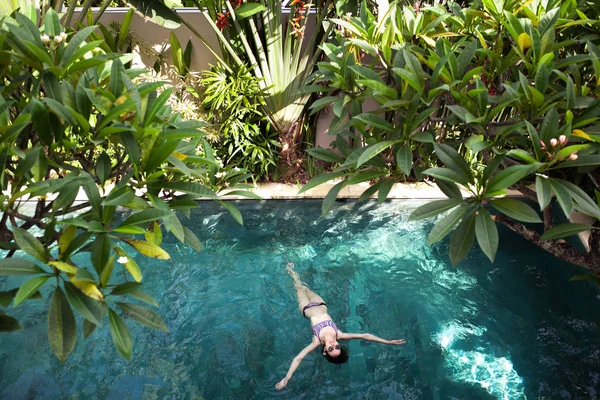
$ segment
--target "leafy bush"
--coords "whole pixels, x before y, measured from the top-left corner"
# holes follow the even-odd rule
[[[244,190],[250,186],[243,183],[251,176],[243,171],[223,170],[200,129],[206,123],[185,121],[166,104],[173,89],[156,94],[165,82],[134,84],[133,80],[145,70],[124,69],[131,56],[104,52],[102,40],[86,41],[97,26],[84,27],[77,32],[65,31],[56,13],[50,8],[38,29],[35,13],[30,13],[31,19],[18,12],[0,19],[0,64],[2,97],[0,101],[0,210],[0,232],[8,258],[0,260],[0,276],[33,276],[18,288],[0,294],[0,307],[17,306],[27,299],[39,297],[42,286],[52,286],[53,294],[48,313],[48,331],[50,348],[63,363],[75,346],[77,336],[74,309],[83,317],[83,333],[86,338],[108,317],[110,331],[117,350],[126,360],[131,357],[133,340],[120,315],[125,315],[154,329],[168,331],[156,311],[124,301],[130,297],[155,306],[154,300],[142,290],[142,273],[134,258],[136,252],[159,259],[170,259],[161,246],[163,231],[172,233],[179,241],[199,250],[201,245],[193,232],[184,226],[174,211],[196,207],[195,199],[201,197],[220,201],[220,194],[253,195]],[[21,328],[17,320],[0,310],[0,331],[13,331]],[[233,205],[222,203],[240,223],[241,215]],[[74,262],[74,255],[88,254],[87,262]],[[84,193],[86,200],[78,200],[78,193]]]
[[[341,179],[331,190],[323,206],[323,212],[328,213],[339,190],[349,184],[374,180],[375,184],[364,192],[361,199],[377,193],[382,202],[396,180],[432,178],[449,199],[429,203],[413,212],[412,219],[426,218],[450,211],[431,231],[428,243],[433,244],[455,231],[450,241],[450,257],[454,266],[464,258],[476,239],[485,254],[493,261],[498,245],[496,222],[501,222],[551,253],[600,273],[600,237],[595,229],[592,233],[591,252],[584,256],[559,239],[591,228],[586,224],[554,224],[552,197],[566,216],[577,210],[595,219],[600,218],[600,209],[590,196],[599,181],[595,168],[600,164],[599,93],[600,67],[597,32],[599,21],[585,16],[574,1],[531,2],[483,0],[466,8],[450,3],[420,9],[395,3],[378,19],[363,5],[359,16],[331,20],[338,26],[338,43],[322,45],[326,60],[320,64],[316,85],[325,95],[311,106],[314,112],[331,105],[335,117],[329,133],[337,133],[338,153],[321,149],[308,150],[314,156],[339,165],[333,172],[315,177],[301,191],[335,178]],[[538,204],[543,220],[534,209],[520,200],[502,198],[508,188],[518,189]],[[545,233],[541,236],[518,222],[544,223]],[[378,106],[375,111],[366,111],[364,104],[372,98]],[[492,217],[488,211],[488,203],[499,213]],[[535,193],[527,186],[534,183]]]
[[[244,65],[228,70],[219,64],[209,70],[202,73],[202,105],[209,110],[213,118],[212,122],[219,126],[220,137],[217,143],[217,150],[228,164],[232,164],[246,169],[261,177],[267,177],[271,170],[278,164],[278,149],[281,145],[277,139],[277,132],[271,129],[271,125],[263,113],[262,108],[267,91],[263,89],[259,79],[252,75]]]

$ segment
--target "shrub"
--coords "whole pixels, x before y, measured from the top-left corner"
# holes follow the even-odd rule
[[[134,259],[135,252],[159,259],[169,259],[169,255],[160,247],[164,231],[171,233],[180,241],[199,250],[201,245],[193,232],[183,225],[175,211],[195,207],[195,198],[204,197],[218,201],[225,188],[250,196],[243,182],[251,176],[243,171],[223,171],[201,129],[205,122],[185,121],[166,104],[173,88],[157,93],[165,82],[134,84],[133,80],[144,71],[123,67],[133,56],[105,52],[101,41],[85,42],[97,26],[84,27],[77,32],[67,31],[60,25],[58,16],[51,8],[45,15],[40,28],[36,27],[35,12],[31,20],[18,12],[0,19],[0,64],[2,97],[0,101],[0,211],[0,230],[8,257],[0,261],[0,276],[33,276],[18,288],[2,293],[0,306],[6,308],[12,302],[15,307],[27,299],[39,297],[42,285],[54,288],[48,315],[49,347],[63,363],[75,346],[77,334],[73,309],[82,316],[84,337],[88,337],[108,314],[110,329],[117,351],[128,360],[132,352],[132,338],[119,313],[158,330],[169,331],[154,310],[122,301],[129,296],[154,305],[153,299],[142,291],[142,272]],[[13,331],[21,328],[17,321],[0,310],[0,331]],[[242,217],[232,204],[223,204],[240,223]],[[88,262],[74,262],[73,255],[89,253]],[[85,193],[86,201],[76,199],[80,192]],[[19,249],[27,256],[13,257]],[[35,205],[32,209],[25,208],[27,203]]]

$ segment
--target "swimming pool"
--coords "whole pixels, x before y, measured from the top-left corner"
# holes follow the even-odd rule
[[[414,201],[394,201],[378,206],[373,202],[354,207],[352,203],[339,203],[327,218],[320,217],[321,201],[244,201],[240,203],[246,225],[240,226],[219,206],[207,203],[187,221],[203,242],[205,250],[199,254],[167,237],[165,247],[174,261],[168,262],[138,257],[148,292],[154,295],[171,334],[150,330],[127,320],[134,340],[134,352],[130,364],[117,356],[106,324],[85,341],[80,334],[74,351],[63,366],[50,352],[46,330],[45,304],[34,300],[12,311],[25,328],[24,332],[0,335],[0,397],[11,400],[32,398],[141,399],[187,398],[230,399],[294,398],[299,399],[443,399],[596,398],[600,382],[600,301],[598,288],[587,282],[567,282],[581,271],[551,257],[508,231],[501,231],[501,246],[493,266],[481,252],[474,249],[457,269],[452,269],[447,254],[448,239],[430,248],[425,243],[432,221],[405,222],[411,210],[421,203]],[[350,363],[341,366],[328,363],[316,351],[307,357],[282,392],[274,390],[275,383],[284,377],[292,358],[312,340],[309,325],[298,312],[292,282],[284,268],[290,260],[305,281],[329,303],[329,310],[339,327],[346,332],[367,331],[386,338],[406,338],[406,346],[392,346],[356,341],[350,342]],[[17,280],[0,280],[0,290],[15,286]]]

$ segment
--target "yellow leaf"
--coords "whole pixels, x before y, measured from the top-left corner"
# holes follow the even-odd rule
[[[578,129],[574,129],[572,132],[572,135],[575,136],[583,138],[588,140],[593,141],[593,139],[587,134],[583,131]]]
[[[152,227],[148,229],[145,233],[145,238],[147,242],[154,244],[158,246],[162,243],[162,234],[160,226],[156,221],[154,221]]]
[[[97,286],[92,283],[84,281],[79,281],[71,277],[71,281],[73,285],[80,289],[82,293],[91,298],[99,301],[103,301],[103,296]]]
[[[124,95],[121,95],[120,97],[115,100],[114,105],[117,106],[118,106],[124,103],[127,99],[128,98]]]
[[[158,246],[149,242],[135,239],[124,238],[122,240],[129,244],[142,254],[151,257],[163,260],[170,260],[170,257],[168,253]]]
[[[481,46],[485,49],[489,48],[483,36],[480,31],[477,30],[476,33],[480,42]]]
[[[77,272],[77,268],[65,262],[57,261],[50,261],[49,264],[60,270],[69,274],[74,274]]]
[[[118,262],[122,264],[122,258],[126,258],[128,260],[123,263],[124,266],[137,283],[142,281],[142,275],[141,270],[138,265],[132,257],[125,251],[119,247],[113,248],[119,257]]]
[[[524,53],[526,49],[532,46],[532,40],[530,36],[526,33],[524,32],[519,35],[518,39],[518,43],[520,50]]]
[[[174,156],[178,159],[182,161],[186,159],[187,157],[188,156],[182,153],[176,151],[171,154]]]
[[[64,253],[72,241],[75,236],[77,231],[77,227],[73,225],[69,225],[65,228],[64,228],[62,232],[58,241],[59,249],[61,254]]]

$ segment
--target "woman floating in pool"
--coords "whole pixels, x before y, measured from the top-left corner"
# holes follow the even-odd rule
[[[338,364],[345,363],[348,359],[348,354],[345,347],[340,346],[337,340],[343,340],[360,339],[387,344],[400,345],[405,344],[405,340],[401,339],[393,340],[385,340],[369,333],[345,333],[338,329],[327,311],[327,305],[320,296],[312,291],[301,282],[297,273],[293,270],[294,264],[288,262],[287,270],[294,280],[294,286],[297,292],[298,304],[300,309],[305,317],[310,319],[313,335],[312,342],[307,346],[294,358],[286,375],[280,382],[276,384],[276,389],[280,390],[285,387],[304,357],[322,345],[321,351],[323,355],[328,361]]]

